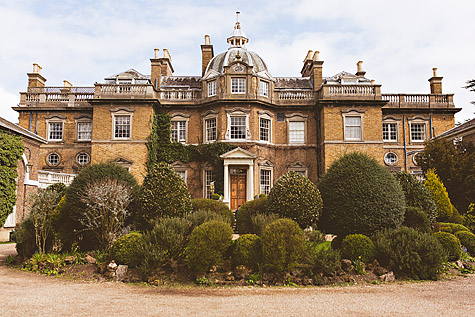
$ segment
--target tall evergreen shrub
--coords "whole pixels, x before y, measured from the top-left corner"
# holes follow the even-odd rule
[[[437,208],[437,221],[444,221],[448,222],[453,214],[453,208],[451,203],[447,192],[445,187],[438,176],[433,169],[429,169],[426,174],[426,180],[423,185],[429,190]]]

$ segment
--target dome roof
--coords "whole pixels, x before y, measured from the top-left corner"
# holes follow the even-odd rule
[[[268,72],[267,67],[265,63],[261,57],[256,53],[248,50],[242,47],[231,47],[225,52],[223,52],[215,56],[209,63],[207,67],[206,72],[207,73],[212,70],[220,74],[224,74],[224,67],[236,62],[241,62],[253,68],[253,72],[257,74],[263,72]]]

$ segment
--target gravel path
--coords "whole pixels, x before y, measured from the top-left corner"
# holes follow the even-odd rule
[[[410,283],[382,285],[365,285],[346,287],[282,288],[222,288],[218,289],[200,288],[185,289],[177,288],[161,288],[128,285],[110,282],[106,283],[78,281],[41,275],[10,268],[0,265],[0,316],[101,315],[128,316],[132,315],[213,316],[265,316],[269,315],[304,316],[332,315],[337,316],[407,316],[411,315],[422,316],[456,315],[463,316],[473,316],[475,311],[475,276],[438,282]]]

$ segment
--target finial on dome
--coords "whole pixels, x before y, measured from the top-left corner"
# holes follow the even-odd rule
[[[230,35],[230,36],[227,40],[227,41],[230,45],[230,49],[232,47],[245,47],[245,44],[249,41],[244,32],[242,31],[239,20],[240,11],[236,11],[236,22],[233,30]]]
[[[236,23],[239,23],[239,17],[240,11],[236,11]]]

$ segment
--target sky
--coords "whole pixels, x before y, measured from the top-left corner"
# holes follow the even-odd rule
[[[249,40],[247,48],[258,53],[265,61],[271,74],[276,77],[299,76],[307,50],[320,51],[320,59],[324,61],[323,76],[328,77],[341,71],[356,72],[356,63],[361,60],[367,77],[382,85],[382,93],[430,93],[428,80],[432,75],[432,67],[438,67],[438,75],[443,77],[443,93],[454,93],[455,106],[462,109],[455,117],[458,123],[475,117],[475,106],[469,102],[475,100],[475,93],[463,88],[467,80],[475,78],[475,43],[472,32],[472,23],[475,4],[473,0],[432,1],[418,0],[358,0],[301,0],[179,1],[117,0],[113,1],[85,0],[68,1],[0,0],[0,105],[0,116],[17,124],[19,115],[10,108],[19,104],[19,91],[27,91],[27,73],[32,71],[32,64],[37,63],[43,68],[42,74],[47,80],[46,86],[62,86],[65,79],[75,86],[93,86],[95,82],[102,82],[105,77],[133,68],[144,74],[150,74],[150,61],[156,48],[169,50],[176,75],[201,76],[201,54],[200,45],[204,43],[204,34],[210,35],[215,55],[228,49],[226,41],[234,26],[237,11],[241,12],[239,20]]]

